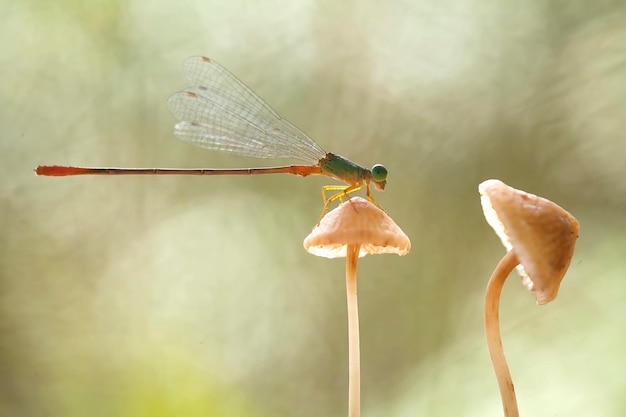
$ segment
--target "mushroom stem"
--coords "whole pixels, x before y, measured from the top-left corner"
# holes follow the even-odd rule
[[[499,386],[505,417],[518,417],[519,413],[513,384],[509,369],[505,358],[501,338],[499,323],[499,304],[501,293],[505,280],[519,262],[517,256],[513,251],[509,251],[499,262],[490,278],[487,287],[484,304],[484,322],[485,330],[489,352]]]
[[[346,267],[346,286],[347,296],[349,351],[349,383],[348,406],[348,417],[360,417],[360,360],[359,337],[358,307],[357,300],[357,278],[356,273],[358,257],[360,249],[360,244],[349,244],[347,248]]]

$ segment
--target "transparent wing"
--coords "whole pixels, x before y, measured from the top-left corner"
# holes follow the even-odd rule
[[[184,71],[192,86],[171,96],[168,100],[168,106],[173,115],[180,121],[175,128],[175,134],[182,139],[207,149],[257,158],[295,158],[314,165],[326,155],[325,151],[309,137],[274,111],[265,101],[227,70],[217,63],[205,57],[196,56],[188,59],[184,65]]]

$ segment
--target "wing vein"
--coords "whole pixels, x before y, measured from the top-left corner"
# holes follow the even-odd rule
[[[184,65],[184,71],[191,86],[170,96],[168,106],[173,115],[179,120],[175,128],[175,134],[181,139],[207,149],[257,158],[292,158],[315,164],[327,154],[319,145],[299,129],[278,114],[273,108],[235,76],[216,62],[200,56],[188,58]]]

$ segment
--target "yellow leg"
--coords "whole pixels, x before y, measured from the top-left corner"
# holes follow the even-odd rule
[[[343,197],[348,198],[348,194],[355,191],[359,190],[362,186],[362,184],[355,184],[357,185],[341,186],[324,186],[322,189],[322,194],[324,201],[324,206],[325,210],[327,209],[329,204],[334,201],[338,199],[342,199]],[[327,198],[325,193],[329,191],[338,191],[335,194]]]
[[[322,187],[322,196],[324,201],[324,205],[322,213],[319,220],[326,214],[329,204],[338,199],[342,202],[344,197],[348,200],[348,194],[355,191],[359,190],[362,186],[362,184],[356,184],[347,186],[341,185],[330,185]],[[337,192],[331,196],[327,198],[326,193],[330,191]],[[371,196],[367,197],[372,200]]]
[[[384,211],[384,210],[376,200],[372,196],[369,182],[367,182],[366,185],[366,194],[368,198],[368,200],[374,204],[379,208]]]

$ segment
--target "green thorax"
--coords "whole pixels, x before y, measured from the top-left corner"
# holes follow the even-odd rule
[[[355,163],[343,157],[331,153],[327,153],[326,156],[319,161],[320,166],[322,170],[322,174],[324,174],[351,185],[356,184],[361,184],[365,180],[371,176],[370,170],[366,169]]]

